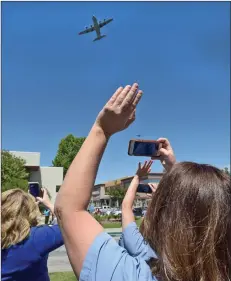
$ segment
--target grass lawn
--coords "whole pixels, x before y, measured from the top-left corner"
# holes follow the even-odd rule
[[[120,228],[122,227],[121,222],[107,222],[109,223],[105,223],[104,222],[103,227],[107,229],[114,228]],[[139,227],[141,223],[142,219],[143,218],[140,218],[136,220],[137,226]]]
[[[77,280],[73,272],[59,272],[61,273],[57,272],[59,273],[51,273],[49,274],[50,278],[50,281],[77,281]]]

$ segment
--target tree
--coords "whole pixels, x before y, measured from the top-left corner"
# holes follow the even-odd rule
[[[2,192],[3,192],[7,190],[15,188],[19,188],[25,191],[29,190],[28,189],[28,184],[29,174],[26,169],[25,166],[25,161],[21,158],[15,156],[9,152],[4,150],[3,150],[1,154],[1,172]]]
[[[228,167],[225,167],[223,170],[226,174],[231,175],[230,171]]]
[[[81,138],[76,137],[71,134],[70,134],[64,138],[60,141],[57,153],[53,161],[52,162],[53,166],[58,167],[63,167],[64,171],[64,176],[66,175],[67,171],[70,166],[76,155],[79,151],[81,147],[85,140],[85,137],[79,137]]]
[[[118,200],[119,204],[119,206],[121,206],[123,199],[124,198],[127,191],[127,188],[118,186],[116,187],[111,187],[111,188],[106,190],[106,194],[110,196],[112,200],[113,199]]]

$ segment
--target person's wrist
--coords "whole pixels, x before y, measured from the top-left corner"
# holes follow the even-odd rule
[[[97,122],[93,125],[92,130],[96,135],[101,136],[103,136],[107,139],[105,140],[109,140],[109,139],[111,136],[112,135],[107,132],[106,132]]]
[[[137,172],[134,177],[135,180],[140,181],[141,179],[141,177]]]
[[[176,160],[169,162],[166,167],[166,170],[169,171],[170,171],[176,162]]]
[[[47,208],[51,210],[54,209],[54,205],[50,202],[48,202],[44,204]]]

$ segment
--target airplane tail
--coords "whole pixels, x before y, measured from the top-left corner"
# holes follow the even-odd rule
[[[94,42],[99,40],[105,37],[106,37],[106,35],[102,35],[98,37],[93,40]]]

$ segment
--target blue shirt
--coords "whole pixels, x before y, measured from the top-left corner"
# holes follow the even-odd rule
[[[119,243],[120,246],[126,249],[129,254],[133,257],[138,257],[143,259],[146,261],[151,260],[149,259],[154,258],[158,259],[156,254],[150,246],[145,240],[139,230],[135,222],[132,222],[124,229],[120,238]]]
[[[151,281],[158,281],[152,274],[150,268],[146,262],[149,257],[157,257],[153,250],[151,248],[144,240],[135,223],[131,223],[126,228],[120,241],[120,245],[116,243],[116,242],[111,236],[104,232],[98,235],[90,247],[84,261],[80,276],[79,281]]]
[[[6,249],[3,249],[1,253],[2,257],[1,270],[2,268],[2,281],[49,281],[48,269],[47,266],[48,254],[59,247],[63,245],[63,239],[58,224],[53,226],[40,226],[31,228],[30,236],[23,241]]]

